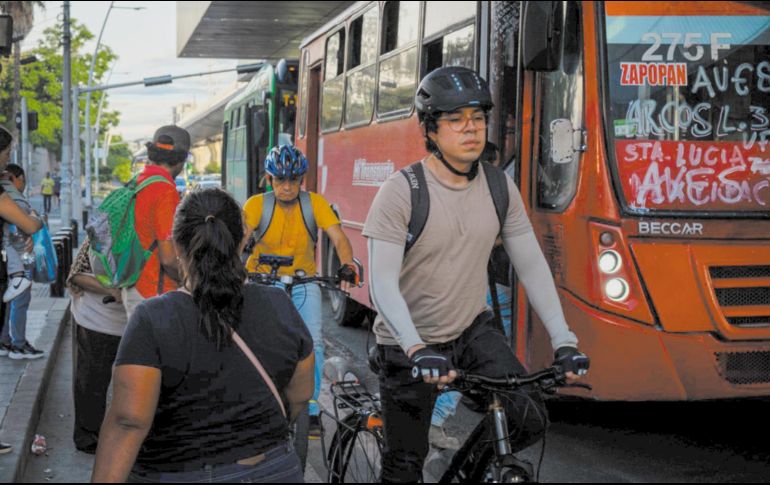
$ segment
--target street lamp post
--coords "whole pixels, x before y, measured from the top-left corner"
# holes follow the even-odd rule
[[[175,80],[231,72],[243,73],[256,72],[262,67],[263,63],[246,64],[235,68],[180,75],[176,76],[168,75],[146,78],[142,80],[109,85],[109,84],[86,87],[80,87],[76,86],[72,88],[72,116],[71,125],[72,133],[70,140],[73,146],[71,161],[74,174],[71,184],[72,194],[67,194],[62,188],[62,208],[69,207],[64,204],[72,204],[72,216],[76,217],[82,212],[82,202],[80,192],[80,158],[79,139],[80,135],[79,112],[79,95],[88,93],[138,85],[143,85],[147,87],[171,83]]]
[[[88,208],[92,207],[91,178],[91,146],[93,145],[91,136],[92,132],[90,114],[90,106],[91,92],[86,92],[85,123],[85,195],[86,205]],[[102,38],[110,13],[112,9],[142,10],[146,7],[129,7],[115,6],[112,0],[105,16],[91,61],[88,80],[87,87],[91,87],[93,80],[95,65]]]

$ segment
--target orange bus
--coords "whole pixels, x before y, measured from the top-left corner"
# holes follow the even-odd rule
[[[366,261],[366,243],[360,232],[378,187],[393,173],[426,155],[412,100],[421,76],[442,65],[460,65],[476,69],[489,81],[495,103],[487,138],[500,148],[500,159],[519,187],[537,235],[555,278],[567,319],[594,363],[588,381],[594,387],[590,397],[605,400],[687,400],[770,395],[770,38],[770,4],[766,2],[358,2],[302,43],[296,144],[307,153],[313,167],[306,183],[336,204],[357,256]],[[514,276],[512,283],[513,345],[524,364],[537,369],[553,360],[549,340]],[[352,293],[350,317],[367,313],[370,303],[365,289]],[[327,244],[319,253],[319,267],[333,272],[335,259]]]

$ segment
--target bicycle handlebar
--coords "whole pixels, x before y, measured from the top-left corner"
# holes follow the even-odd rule
[[[515,375],[498,378],[493,378],[476,374],[470,374],[460,370],[456,370],[458,375],[453,384],[464,384],[472,387],[476,387],[494,391],[505,391],[516,390],[527,385],[535,385],[544,391],[560,387],[576,387],[591,390],[591,386],[587,384],[579,383],[568,384],[565,371],[558,365],[551,366],[531,374],[519,376]]]

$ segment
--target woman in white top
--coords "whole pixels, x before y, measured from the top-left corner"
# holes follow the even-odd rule
[[[127,316],[120,299],[121,291],[103,287],[93,275],[88,256],[89,241],[86,240],[79,251],[68,279],[68,284],[72,300],[71,311],[73,322],[73,391],[75,407],[75,422],[73,439],[78,450],[91,454],[95,453],[100,429],[105,413],[107,391],[110,384],[113,364],[115,360],[119,344],[127,323]]]

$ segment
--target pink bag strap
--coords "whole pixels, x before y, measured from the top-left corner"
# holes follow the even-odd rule
[[[233,329],[232,334],[233,339],[243,352],[249,359],[258,371],[273,394],[281,409],[283,416],[287,417],[286,411],[282,400],[272,380],[265,370],[258,359],[251,350],[236,332]]]

